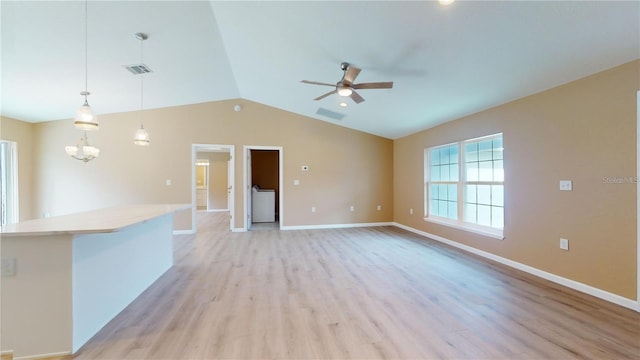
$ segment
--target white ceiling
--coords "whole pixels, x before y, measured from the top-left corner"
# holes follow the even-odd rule
[[[393,139],[604,70],[640,57],[640,2],[636,1],[490,1],[458,1],[445,8],[434,1],[234,1],[88,1],[88,74],[89,102],[99,115],[140,109],[140,79],[122,67],[140,62],[140,41],[133,36],[138,31],[150,35],[144,43],[144,61],[154,72],[144,77],[144,108],[155,108],[237,98],[242,98]],[[5,1],[1,1],[1,111],[4,116],[34,122],[72,118],[83,99],[79,94],[84,88],[84,1]],[[302,79],[331,83],[339,81],[342,75],[339,64],[345,60],[362,69],[356,82],[394,81],[394,89],[358,91],[367,101],[357,105],[348,99],[348,108],[339,107],[338,94],[319,101],[311,100],[332,88],[299,83]],[[319,107],[346,115],[340,122],[317,114]]]

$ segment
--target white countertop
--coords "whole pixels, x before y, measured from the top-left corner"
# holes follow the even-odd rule
[[[160,216],[189,208],[190,204],[147,204],[145,205],[128,205],[96,210],[73,214],[31,220],[4,226],[1,232],[1,236],[19,236],[69,234],[106,233],[118,231],[128,226],[143,222]]]

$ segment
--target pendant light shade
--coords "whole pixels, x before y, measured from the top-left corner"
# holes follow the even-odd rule
[[[134,144],[140,146],[148,146],[150,143],[149,135],[145,129],[144,128],[142,123],[140,127],[137,131],[134,138]]]
[[[81,130],[88,131],[94,131],[99,129],[99,125],[97,117],[89,105],[86,97],[90,92],[82,91],[81,95],[85,96],[85,100],[83,105],[77,110],[74,123],[75,127]]]

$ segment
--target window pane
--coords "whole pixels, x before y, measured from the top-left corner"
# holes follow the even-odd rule
[[[457,201],[457,185],[453,184],[448,184],[450,185],[447,185],[448,194],[447,196],[448,200],[453,201]]]
[[[492,185],[491,188],[491,205],[498,206],[504,206],[504,202],[503,191],[504,186],[502,185]]]
[[[495,160],[493,166],[494,164],[494,181],[504,181],[504,177],[503,162],[502,160]]]
[[[441,200],[439,200],[438,203],[438,208],[439,216],[447,217],[448,206],[447,201]]]
[[[457,219],[457,203],[455,202],[450,201],[449,203],[448,201],[448,217],[452,219]]]
[[[500,137],[493,139],[493,159],[503,159],[503,141],[501,135]]]
[[[447,184],[437,184],[438,192],[438,199],[441,200],[446,200],[447,198]]]
[[[503,228],[504,226],[504,211],[503,207],[494,207],[496,206],[492,207],[492,213],[491,226],[494,227],[499,228]]]
[[[490,161],[483,161],[478,163],[479,165],[479,181],[492,181],[493,179],[493,169],[492,162]]]
[[[457,164],[453,164],[455,165],[450,165],[450,181],[459,181],[459,165]]]
[[[431,215],[438,216],[438,202],[437,200],[432,198],[429,203],[429,214]]]
[[[440,164],[440,160],[439,151],[438,149],[434,149],[430,151],[431,164],[434,165],[438,165]]]
[[[480,204],[490,205],[491,203],[491,186],[489,185],[478,185],[477,188],[477,199],[478,197],[477,203]]]
[[[441,179],[440,172],[440,168],[441,166],[437,165],[439,166],[433,166],[431,167],[430,178],[431,181],[440,181]]]
[[[440,164],[448,164],[449,162],[449,147],[445,147],[440,149]]]
[[[440,172],[441,180],[444,181],[448,181],[450,180],[449,175],[449,165],[441,165],[440,168]]]
[[[478,152],[477,154],[478,148],[478,142],[473,142],[475,143],[471,143],[465,144],[465,156],[466,162],[470,162],[477,161],[478,159]]]
[[[458,152],[458,146],[456,145],[450,147],[449,158],[449,163],[452,164],[457,164],[459,163]]]
[[[437,184],[431,184],[430,187],[430,197],[433,199],[437,199],[439,198],[439,194],[438,191],[439,185]]]
[[[492,158],[492,152],[493,148],[492,144],[492,140],[483,140],[485,141],[480,141],[478,144],[478,150],[479,158],[477,158],[481,161],[487,160],[491,160]]]
[[[477,203],[477,196],[476,192],[477,188],[477,185],[467,185],[465,191],[465,196],[466,202],[471,203]]]
[[[478,205],[477,210],[477,224],[487,226],[491,226],[491,207],[489,206],[482,205]]]
[[[479,179],[479,175],[478,164],[479,163],[476,162],[472,163],[467,163],[466,166],[466,177],[467,181],[478,181]]]
[[[465,204],[464,209],[464,220],[468,222],[475,223],[477,222],[477,205],[475,204]]]

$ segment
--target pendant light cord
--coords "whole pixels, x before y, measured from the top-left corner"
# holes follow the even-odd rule
[[[144,91],[144,72],[140,75],[141,77],[141,94],[140,98],[141,120],[141,127],[143,127],[143,122],[144,96],[143,97]],[[141,48],[140,52],[141,54],[141,64],[144,64],[143,57],[143,46],[144,38],[143,36],[140,40]]]
[[[88,88],[88,0],[85,0],[85,90],[84,95],[85,99],[85,103],[87,102]]]

